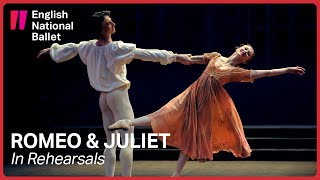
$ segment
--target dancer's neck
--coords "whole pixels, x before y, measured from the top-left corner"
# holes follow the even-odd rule
[[[239,57],[238,59],[237,53],[234,53],[230,56],[229,56],[225,62],[227,62],[225,63],[232,66],[236,66],[242,62],[239,62]]]
[[[111,35],[109,36],[102,36],[99,38],[102,42],[103,41],[107,43],[112,42],[112,38]]]
[[[112,42],[112,40],[111,36],[105,36],[107,37],[101,36],[98,40],[99,46],[103,46],[111,42]]]

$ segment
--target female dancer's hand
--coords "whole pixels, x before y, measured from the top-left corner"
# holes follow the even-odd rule
[[[42,50],[38,53],[37,58],[40,59],[48,55],[50,51],[50,48],[46,48]]]
[[[297,66],[295,67],[287,67],[287,73],[296,74],[301,75],[305,74],[305,69],[302,67]]]
[[[185,65],[189,65],[193,64],[193,61],[189,58],[193,55],[189,54],[177,54],[176,61],[177,62],[181,63]]]

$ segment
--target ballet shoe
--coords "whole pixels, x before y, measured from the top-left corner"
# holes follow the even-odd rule
[[[119,129],[127,131],[130,127],[131,125],[132,124],[128,121],[130,120],[120,120],[115,123],[109,126],[108,125],[108,130],[110,131],[114,131]]]
[[[181,174],[177,172],[175,172],[170,176],[173,177],[177,177],[181,176]]]

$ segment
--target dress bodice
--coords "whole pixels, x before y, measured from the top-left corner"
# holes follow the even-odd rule
[[[204,55],[207,60],[207,66],[204,72],[205,73],[214,78],[217,79],[222,86],[227,83],[230,82],[253,82],[252,75],[251,77],[252,70],[249,70],[238,67],[229,66],[219,67],[219,69],[216,65],[216,62],[219,57],[221,57],[221,54],[214,52],[212,53],[205,53]]]

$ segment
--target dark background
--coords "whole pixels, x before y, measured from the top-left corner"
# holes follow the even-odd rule
[[[77,55],[73,60],[58,64],[49,59],[37,60],[36,56],[41,49],[51,46],[52,42],[31,42],[31,10],[47,11],[52,10],[64,10],[68,12],[70,18],[66,20],[50,20],[56,23],[74,21],[74,31],[56,31],[62,34],[62,40],[59,44],[71,42],[77,43],[81,41],[91,39],[89,17],[93,12],[103,10],[110,10],[112,19],[116,24],[116,32],[113,36],[113,40],[121,40],[125,42],[137,44],[137,47],[151,49],[164,49],[179,53],[191,53],[195,55],[215,51],[227,56],[233,53],[234,47],[242,43],[249,43],[254,47],[256,55],[252,62],[242,67],[250,69],[266,69],[302,65],[306,70],[306,74],[302,77],[289,74],[281,76],[259,79],[252,83],[231,83],[224,86],[234,101],[242,120],[244,126],[253,125],[316,125],[316,6],[311,4],[287,5],[220,5],[214,4],[194,5],[164,5],[111,5],[6,5],[4,9],[4,126],[5,130],[16,129],[63,127],[102,127],[101,115],[98,102],[99,94],[90,86],[87,75],[86,68]],[[155,63],[136,60],[127,66],[128,72],[128,78],[132,83],[129,93],[136,118],[157,110],[171,99],[179,94],[197,79],[206,66],[200,65],[185,66],[177,63],[165,66]],[[24,9],[29,10],[25,31],[10,31],[9,10]]]

